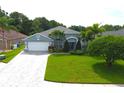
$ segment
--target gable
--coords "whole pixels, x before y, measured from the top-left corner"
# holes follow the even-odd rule
[[[41,33],[36,33],[38,34],[35,34],[24,39],[24,41],[39,42],[47,42],[54,41],[50,38],[45,36],[40,34]]]

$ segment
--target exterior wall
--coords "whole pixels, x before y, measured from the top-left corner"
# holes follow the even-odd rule
[[[8,50],[9,49],[11,49],[11,46],[14,44],[21,42],[23,42],[22,39],[18,39],[14,40],[5,40],[5,43],[4,48]],[[2,40],[0,40],[0,51],[2,49],[3,45],[2,44]]]
[[[5,49],[11,49],[11,41],[9,39],[7,42],[7,48]]]
[[[0,40],[0,50],[2,50],[3,49],[3,40],[1,38]],[[7,49],[8,46],[7,41],[6,39],[4,42],[5,42],[4,45],[4,49]]]
[[[0,38],[0,50],[2,50],[2,40]]]
[[[22,40],[22,38],[18,38],[20,39],[10,40],[11,42],[11,44],[15,44],[20,42],[24,42]]]
[[[58,49],[63,49],[64,47],[65,40],[60,41],[60,40],[54,40],[54,47],[58,48]],[[70,38],[71,41],[71,37],[75,37],[76,39],[75,39],[76,41],[75,42],[77,43],[79,37],[79,34],[65,34],[66,40],[68,40]],[[75,47],[76,45],[74,46]],[[72,42],[74,42],[72,41]],[[77,39],[77,40],[76,39]]]
[[[64,46],[64,44],[65,40],[54,40],[54,47],[58,49],[62,49]]]

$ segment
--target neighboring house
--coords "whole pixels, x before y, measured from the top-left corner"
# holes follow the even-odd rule
[[[55,44],[54,40],[53,39],[49,37],[49,34],[54,31],[57,30],[63,31],[65,35],[65,39],[68,41],[70,48],[70,50],[76,49],[75,48],[80,36],[80,33],[77,31],[73,30],[60,26],[59,26],[42,32],[41,33],[37,33],[24,39],[26,46],[26,48],[24,49],[31,51],[48,51],[48,47]],[[62,42],[61,42],[59,46],[61,46],[61,48],[63,48],[65,40]]]
[[[119,29],[121,30],[113,31],[107,31],[102,33],[103,36],[111,35],[120,36],[124,36],[124,29]]]
[[[17,32],[12,30],[10,31],[4,31],[4,49],[8,49],[7,50],[11,49],[12,46],[15,46],[19,43],[23,41],[21,40],[27,37],[27,36],[19,32]],[[0,51],[3,47],[3,42],[2,44],[3,40],[2,42],[3,38],[3,33],[0,29]]]

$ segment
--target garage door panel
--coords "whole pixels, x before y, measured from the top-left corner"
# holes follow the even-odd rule
[[[28,42],[28,49],[31,51],[48,51],[49,42]]]

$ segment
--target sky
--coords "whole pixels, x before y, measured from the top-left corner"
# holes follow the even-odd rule
[[[99,23],[103,25],[104,24],[122,25],[124,24],[124,0],[0,0],[0,4],[1,8],[9,13],[16,11],[17,11],[24,14],[31,19],[33,19],[36,17],[45,17],[50,20],[55,20],[67,26],[76,25],[89,26],[93,24],[94,23]]]

